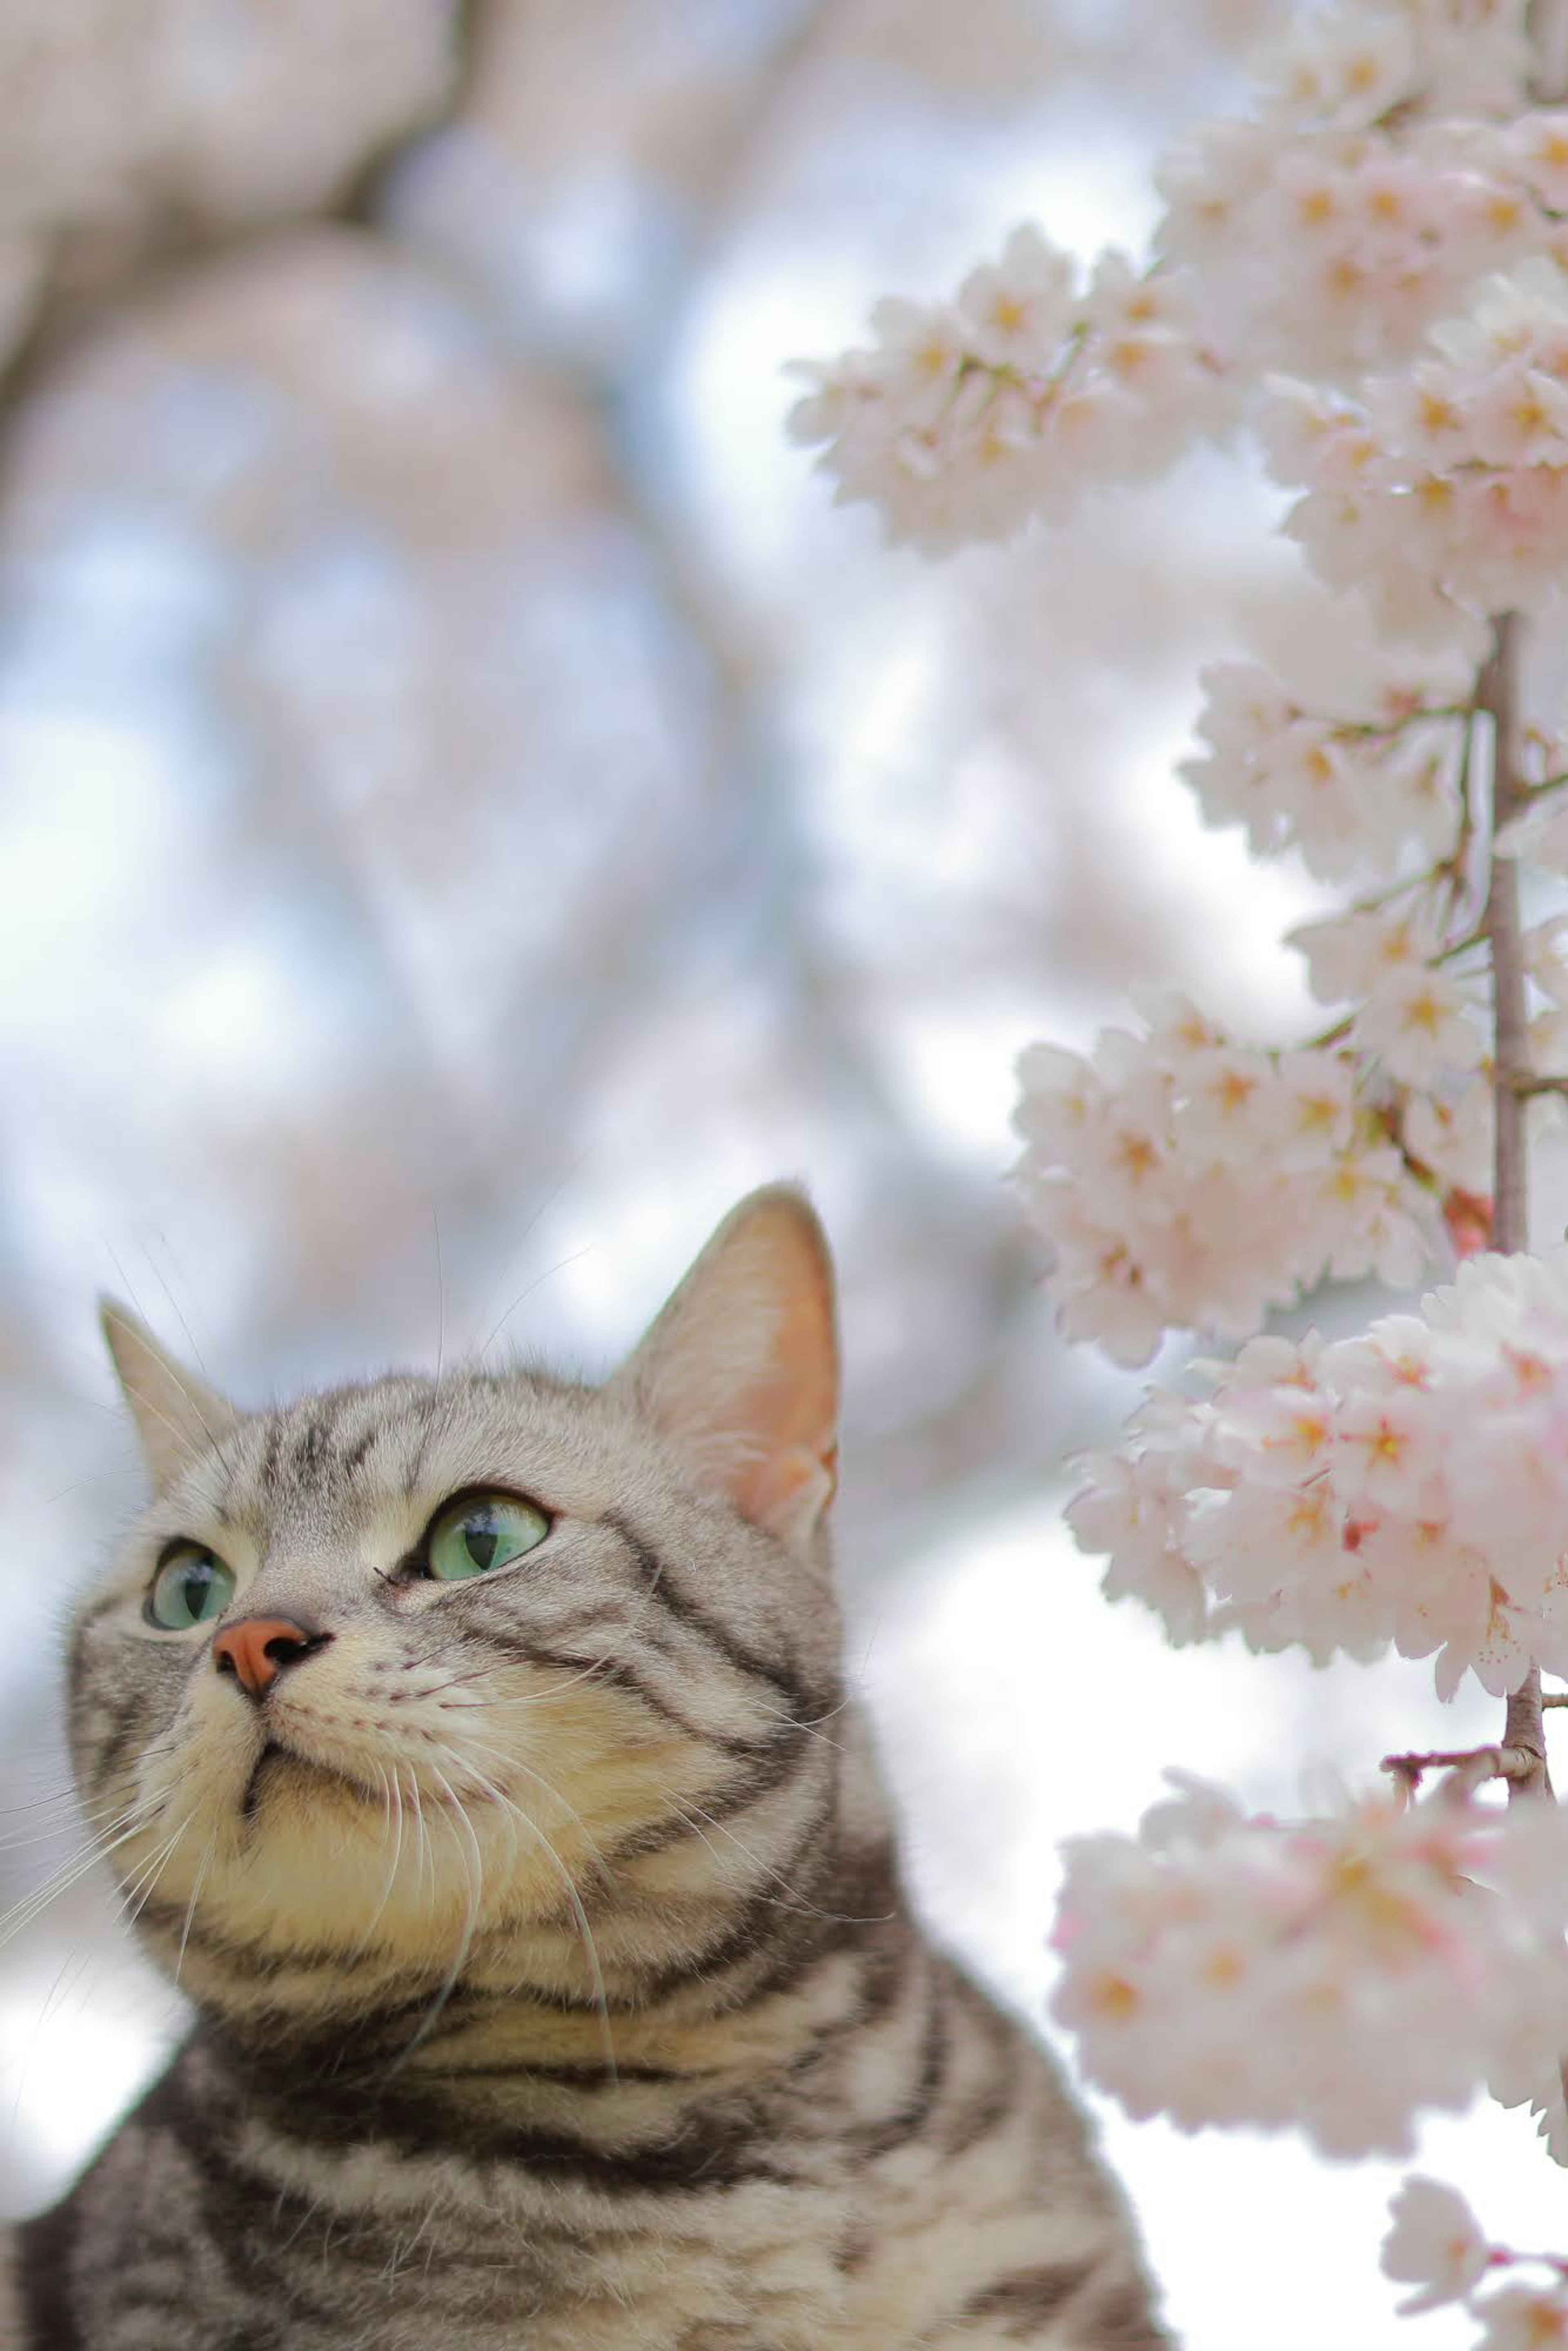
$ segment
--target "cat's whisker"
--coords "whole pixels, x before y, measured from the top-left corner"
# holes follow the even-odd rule
[[[613,1658],[608,1654],[584,1666],[579,1672],[543,1689],[497,1698],[467,1700],[463,1703],[477,1707],[520,1707],[536,1705],[587,1682],[614,1664]],[[508,1657],[464,1676],[455,1676],[420,1693],[424,1698],[434,1698],[454,1688],[469,1687],[500,1671],[516,1667],[516,1660]]]
[[[434,2029],[460,1980],[470,1953],[480,1914],[483,1886],[483,1856],[476,1832],[459,1796],[438,1767],[432,1763],[428,1767],[443,1791],[455,1823],[460,1822],[465,1836],[465,1852],[468,1876],[468,1901],[456,1951],[433,2001],[411,2039],[387,2070],[389,2077],[402,2069]]]
[[[361,1936],[350,1956],[358,1957],[369,1948],[386,1908],[397,1876],[402,1856],[403,1832],[403,1809],[396,1768],[389,1771],[377,1762],[374,1766],[382,1791],[383,1810],[393,1814],[395,1823],[392,1853],[380,1896]]]
[[[517,1296],[491,1329],[478,1350],[477,1360],[482,1363],[490,1347],[521,1305],[549,1280],[557,1274],[580,1260],[589,1251],[584,1249],[571,1253],[545,1270]]]
[[[119,1820],[129,1820],[138,1803],[148,1803],[148,1796],[141,1796],[129,1805],[110,1795],[96,1803],[81,1803],[74,1799],[68,1802],[71,1825],[79,1824],[102,1834],[108,1814],[108,1827],[118,1827]],[[58,1827],[43,1827],[28,1834],[18,1834],[15,1836],[0,1836],[0,1853],[9,1853],[13,1845],[34,1844],[58,1834]]]
[[[217,1834],[215,1829],[210,1836],[203,1858],[196,1874],[188,1903],[172,1972],[172,1980],[178,1987],[185,1953],[193,1926],[196,1909],[203,1886],[216,1853]]]
[[[585,1146],[552,1186],[529,1217],[510,1249],[499,1271],[489,1283],[480,1313],[486,1313],[539,1223],[590,1158],[594,1146],[591,1144]],[[490,1344],[528,1292],[525,1291],[491,1328],[488,1335],[479,1347],[474,1360],[482,1363]]]
[[[89,1823],[104,1811],[112,1811],[119,1800],[106,1793],[86,1799],[74,1783],[68,1781],[14,1804],[0,1806],[0,1819],[33,1815],[45,1809],[59,1807]],[[165,1733],[145,1741],[138,1750],[138,1765],[172,1754],[177,1743],[172,1733]],[[0,1850],[5,1849],[7,1840],[0,1838]]]
[[[753,1699],[759,1710],[789,1728],[817,1739],[841,1754],[845,1751],[841,1742],[827,1738],[821,1731],[820,1726],[842,1715],[853,1703],[852,1697],[847,1696],[836,1706],[816,1718],[805,1719],[793,1716],[786,1709],[774,1707],[758,1696]]]
[[[592,1861],[596,1874],[601,1876],[607,1871],[607,1860],[581,1817],[544,1776],[518,1758],[480,1740],[469,1740],[461,1751],[443,1741],[444,1751],[466,1764],[468,1749],[498,1761],[505,1769],[518,1771],[541,1789],[552,1803],[576,1824]],[[490,1792],[505,1803],[513,1802],[491,1788]],[[474,1773],[486,1786],[482,1773]]]
[[[73,1783],[66,1782],[13,1804],[0,1805],[0,1820],[22,1814],[29,1814],[46,1806],[75,1804],[80,1810],[79,1799]]]
[[[800,1916],[811,1917],[829,1923],[850,1925],[883,1925],[895,1912],[861,1916],[833,1912],[800,1899],[776,1865],[766,1862],[728,1826],[691,1800],[672,1796],[668,1798],[678,1816],[685,1818],[710,1850],[716,1850],[698,1823],[698,1818],[729,1840],[756,1866],[786,1890],[785,1896],[760,1896],[757,1898]]]
[[[116,1915],[132,1925],[151,1899],[160,1877],[191,1826],[191,1820],[188,1815],[172,1833],[151,1861],[141,1867],[128,1882]]]
[[[432,1899],[434,1895],[436,1885],[434,1856],[416,1776],[411,1775],[410,1792],[413,1804],[420,1842],[418,1876],[416,1882],[416,1894],[423,1886],[427,1866],[429,1874]]]
[[[612,2081],[618,2078],[607,1992],[596,1941],[581,1896],[569,1869],[544,1830],[509,1796],[498,1789],[462,1756],[448,1748],[444,1750],[473,1773],[484,1791],[537,1838],[560,1878],[570,1904],[591,1972],[595,2005],[600,2017],[606,2074]],[[582,1829],[600,1870],[603,1870],[603,1858]],[[556,1793],[538,1773],[528,1772],[552,1797]],[[502,1758],[519,1769],[516,1759]]]
[[[216,1447],[223,1430],[214,1427],[208,1410],[217,1399],[160,1350],[156,1366],[158,1375],[167,1382],[182,1404],[185,1415],[202,1430],[209,1446]],[[180,1420],[168,1414],[142,1391],[134,1391],[124,1364],[116,1360],[121,1385],[140,1411],[145,1411],[165,1425],[180,1447],[185,1444],[187,1432]],[[134,1286],[112,1247],[108,1252],[124,1288],[139,1315],[143,1312]],[[201,1358],[186,1321],[166,1283],[155,1266],[152,1270],[163,1285],[199,1363]],[[123,1324],[122,1311],[113,1318]]]
[[[38,1888],[0,1916],[0,1949],[32,1925],[64,1894],[76,1886],[117,1848],[141,1833],[163,1800],[145,1800],[151,1807],[144,1816],[135,1817],[110,1837],[106,1830],[94,1838]]]
[[[19,1834],[0,1840],[0,1854],[17,1852],[26,1848],[57,1843],[67,1827],[77,1823],[63,1820],[52,1826],[41,1828],[28,1834]],[[91,1817],[78,1813],[78,1821],[84,1821],[89,1830],[96,1825]],[[105,1833],[115,1824],[112,1817],[100,1833]]]

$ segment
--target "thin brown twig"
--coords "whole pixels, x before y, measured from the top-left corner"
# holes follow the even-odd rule
[[[1495,852],[1496,836],[1515,816],[1528,796],[1521,757],[1519,676],[1521,625],[1518,614],[1505,613],[1494,622],[1491,652],[1477,680],[1476,705],[1490,720],[1492,792],[1489,889],[1482,922],[1490,946],[1493,985],[1495,1142],[1493,1238],[1496,1248],[1505,1253],[1522,1251],[1529,1246],[1525,1088],[1534,1080],[1530,1064],[1525,964],[1517,864]],[[1552,1795],[1545,1748],[1539,1670],[1533,1668],[1508,1700],[1502,1749],[1526,1751],[1533,1760],[1529,1774],[1510,1775],[1510,1800]]]
[[[1380,1769],[1401,1779],[1413,1793],[1427,1771],[1440,1770],[1450,1774],[1439,1792],[1444,1802],[1462,1802],[1488,1781],[1500,1778],[1509,1782],[1511,1794],[1514,1788],[1533,1782],[1542,1763],[1539,1753],[1526,1746],[1505,1743],[1468,1750],[1392,1754],[1382,1758]]]

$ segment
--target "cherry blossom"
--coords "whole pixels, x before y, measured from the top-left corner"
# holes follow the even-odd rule
[[[1051,1944],[1063,1962],[1051,2011],[1075,2035],[1083,2074],[1140,2117],[1160,2113],[1188,2131],[1211,2124],[1298,2125],[1325,2154],[1408,2153],[1416,2115],[1465,2105],[1495,2068],[1530,2044],[1543,2064],[1568,2041],[1568,1824],[1554,1806],[1495,1809],[1367,1798],[1330,1817],[1285,1823],[1248,1815],[1223,1792],[1172,1775],[1177,1793],[1145,1814],[1135,1837],[1107,1834],[1069,1840]],[[1418,2197],[1396,2236],[1405,2275],[1448,2286],[1474,2265],[1473,2246],[1447,2211],[1450,2244],[1436,2246],[1432,2199]],[[1533,1908],[1499,1895],[1524,1875],[1537,1890]]]
[[[1414,1280],[1441,1246],[1432,1192],[1391,1144],[1381,1108],[1358,1095],[1356,1069],[1349,1054],[1322,1048],[1271,1054],[1228,1041],[1192,1008],[1179,1004],[1148,1033],[1104,1031],[1089,1059],[1048,1045],[1030,1048],[1019,1064],[1021,1093],[1014,1122],[1026,1147],[1014,1176],[1032,1219],[1055,1251],[1050,1286],[1069,1334],[1097,1339],[1118,1362],[1146,1363],[1169,1327],[1200,1328],[1239,1339],[1326,1272],[1354,1279],[1372,1270],[1392,1284]],[[1465,1065],[1454,1020],[1444,1016],[1399,1049],[1407,1065],[1438,1070]]]
[[[1495,1123],[1491,1085],[1483,1076],[1447,1092],[1414,1092],[1406,1098],[1403,1120],[1403,1140],[1407,1155],[1432,1171],[1448,1188],[1478,1199],[1490,1185],[1495,1144]]]
[[[1295,464],[1277,436],[1272,450],[1281,479],[1305,488],[1287,525],[1331,586],[1361,589],[1390,631],[1412,635],[1450,632],[1455,609],[1478,613],[1510,609],[1540,611],[1556,596],[1568,554],[1568,278],[1554,258],[1538,253],[1482,282],[1467,308],[1431,326],[1426,355],[1407,375],[1369,379],[1362,401],[1344,409],[1339,429],[1322,434]],[[1312,402],[1311,386],[1275,380],[1271,398],[1289,406]]]
[[[1360,1050],[1376,1057],[1392,1076],[1415,1088],[1430,1088],[1454,1073],[1473,1071],[1484,1058],[1485,1041],[1477,1021],[1471,1018],[1469,993],[1456,978],[1441,970],[1407,966],[1391,970],[1378,979],[1353,1024],[1352,1040]]]
[[[1358,872],[1391,872],[1412,844],[1428,863],[1453,852],[1459,818],[1458,775],[1462,739],[1451,702],[1415,674],[1407,685],[1390,683],[1333,717],[1308,713],[1269,672],[1253,663],[1230,663],[1205,671],[1206,704],[1196,729],[1207,749],[1180,768],[1210,824],[1242,823],[1253,852],[1264,855],[1296,847],[1313,873],[1335,881]]]
[[[1418,2288],[1397,2305],[1400,2314],[1414,2315],[1458,2303],[1482,2325],[1475,2351],[1541,2351],[1552,2344],[1568,2344],[1568,2261],[1551,2252],[1521,2252],[1489,2241],[1465,2199],[1446,2184],[1420,2176],[1407,2177],[1390,2206],[1393,2225],[1382,2246],[1382,2268],[1392,2279]],[[1505,1874],[1518,1876],[1525,1847],[1519,1844],[1506,1855]],[[1555,2103],[1562,2105],[1561,2066],[1553,2060],[1548,2069],[1556,2083]],[[1516,2274],[1522,2270],[1546,2273],[1531,2283]],[[1553,2147],[1557,2161],[1568,2160],[1568,2150]],[[1507,1841],[1495,1858],[1504,1862]]]
[[[1501,2288],[1478,2308],[1477,2314],[1483,2321],[1483,2332],[1477,2341],[1476,2351],[1553,2351],[1554,2346],[1568,2346],[1568,2289],[1561,2284],[1540,2289],[1514,2283]]]
[[[1427,2178],[1408,2177],[1390,2206],[1394,2225],[1382,2248],[1382,2267],[1392,2279],[1416,2284],[1420,2290],[1398,2304],[1400,2314],[1413,2314],[1469,2297],[1471,2288],[1486,2273],[1490,2260],[1487,2241],[1466,2201],[1454,2189]]]
[[[1433,1656],[1438,1696],[1449,1698],[1468,1671],[1499,1697],[1517,1687],[1533,1665],[1568,1674],[1568,1250],[1549,1260],[1479,1256],[1425,1301],[1424,1316],[1393,1315],[1373,1323],[1364,1337],[1335,1343],[1254,1342],[1216,1372],[1206,1398],[1157,1395],[1130,1426],[1123,1454],[1092,1456],[1067,1520],[1082,1547],[1110,1552],[1115,1596],[1132,1593],[1180,1617],[1186,1638],[1234,1627],[1256,1648],[1303,1645],[1320,1661],[1333,1654]],[[1202,1585],[1208,1604],[1202,1614],[1184,1575]]]
[[[872,499],[894,532],[933,550],[1005,533],[1076,502],[1095,475],[1125,481],[1164,468],[1195,434],[1224,432],[1280,371],[1321,392],[1408,360],[1438,320],[1459,314],[1478,280],[1555,254],[1568,175],[1563,111],[1530,107],[1524,0],[1364,0],[1311,11],[1257,62],[1249,117],[1211,123],[1165,161],[1157,178],[1166,204],[1149,270],[1117,254],[1103,256],[1082,293],[1065,257],[1032,228],[1016,230],[998,261],[973,271],[949,305],[887,305],[873,319],[877,343],[805,371],[814,389],[792,418],[798,437],[819,445],[841,497]],[[1507,466],[1546,459],[1563,422],[1560,384],[1527,367],[1457,402],[1441,384],[1391,385],[1444,468],[1482,443]],[[1437,488],[1415,481],[1407,505],[1439,531],[1462,525],[1510,541],[1550,498],[1543,486],[1465,486],[1448,506]],[[1338,578],[1378,535],[1340,473],[1297,529]]]
[[[1018,1194],[1053,1256],[1048,1283],[1063,1330],[1138,1366],[1176,1330],[1214,1333],[1239,1352],[1146,1398],[1117,1446],[1087,1456],[1067,1519],[1081,1547],[1105,1558],[1104,1593],[1152,1608],[1174,1645],[1224,1636],[1327,1659],[1430,1658],[1440,1700],[1471,1676],[1509,1707],[1509,1756],[1465,1759],[1531,1792],[1537,1672],[1568,1676],[1568,1258],[1483,1253],[1525,1233],[1517,1114],[1568,1066],[1568,916],[1519,932],[1511,859],[1568,874],[1568,740],[1521,703],[1519,629],[1560,611],[1568,580],[1568,107],[1536,100],[1538,16],[1524,0],[1328,0],[1297,11],[1254,68],[1249,112],[1201,127],[1162,163],[1151,261],[1111,253],[1082,274],[1036,231],[1020,229],[945,301],[879,307],[870,345],[816,370],[792,423],[845,499],[871,499],[894,532],[933,553],[1062,517],[1094,484],[1145,478],[1197,439],[1247,429],[1292,503],[1284,527],[1343,619],[1292,640],[1288,666],[1241,655],[1209,668],[1185,777],[1205,820],[1349,893],[1291,934],[1328,1021],[1305,1041],[1244,1041],[1181,998],[1156,1000],[1082,1054],[1040,1043],[1019,1061]],[[1479,1811],[1460,1781],[1430,1802],[1369,1801],[1297,1824],[1249,1818],[1229,1796],[1186,1781],[1129,1836],[1080,1837],[1066,1848],[1053,2014],[1077,2035],[1085,2074],[1139,2116],[1301,2128],[1328,2154],[1407,2149],[1413,2117],[1475,2095],[1531,2107],[1550,2154],[1568,2163],[1568,1823],[1550,1803]],[[1383,2259],[1411,2314],[1461,2303],[1496,2351],[1568,2342],[1568,2264],[1492,2247],[1454,2190],[1417,2178],[1399,2195]],[[1411,1286],[1453,1252],[1454,1279],[1354,1338],[1256,1336],[1268,1315],[1328,1279]],[[1544,2283],[1496,2274],[1528,2257],[1545,2262]]]
[[[1297,926],[1286,938],[1305,956],[1312,991],[1322,1002],[1333,1004],[1371,996],[1382,982],[1396,973],[1421,969],[1439,952],[1440,936],[1427,909],[1417,904],[1399,913],[1391,908],[1359,910]]]
[[[1083,290],[1071,260],[1028,226],[1011,234],[998,261],[972,271],[949,306],[884,300],[872,314],[875,343],[829,363],[798,363],[810,390],[790,413],[789,430],[800,442],[819,446],[840,500],[868,498],[881,507],[892,531],[931,552],[1017,530],[1032,512],[1060,510],[1074,503],[1097,471],[1131,479],[1159,470],[1176,455],[1213,395],[1213,367],[1193,330],[1185,279],[1179,272],[1154,277],[1115,254],[1103,255]]]
[[[1496,853],[1511,859],[1527,859],[1533,864],[1557,873],[1568,873],[1568,791],[1553,789],[1542,791],[1540,799],[1495,837]]]

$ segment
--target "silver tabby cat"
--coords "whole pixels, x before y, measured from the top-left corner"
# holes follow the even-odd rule
[[[92,1819],[116,1823],[111,1860],[147,1944],[198,2004],[194,2034],[63,2204],[0,2246],[0,2342],[13,2351],[856,2351],[1016,2346],[1154,2351],[1163,2344],[1128,2216],[1051,2063],[911,1923],[865,1733],[843,1703],[828,1541],[838,1388],[831,1269],[820,1225],[793,1190],[756,1193],[727,1219],[626,1365],[599,1390],[519,1370],[389,1376],[253,1413],[225,1404],[116,1307],[105,1324],[157,1493],[77,1618],[71,1652],[71,1720],[78,1782]]]

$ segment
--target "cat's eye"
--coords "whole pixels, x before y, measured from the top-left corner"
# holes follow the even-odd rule
[[[549,1532],[550,1520],[537,1506],[519,1497],[502,1493],[479,1493],[461,1497],[443,1510],[432,1523],[423,1550],[424,1565],[433,1579],[451,1583],[490,1573],[512,1563],[539,1544]]]
[[[191,1542],[183,1542],[169,1548],[161,1564],[147,1599],[145,1613],[152,1623],[165,1630],[184,1630],[221,1617],[233,1596],[235,1582],[233,1571],[208,1548]]]

